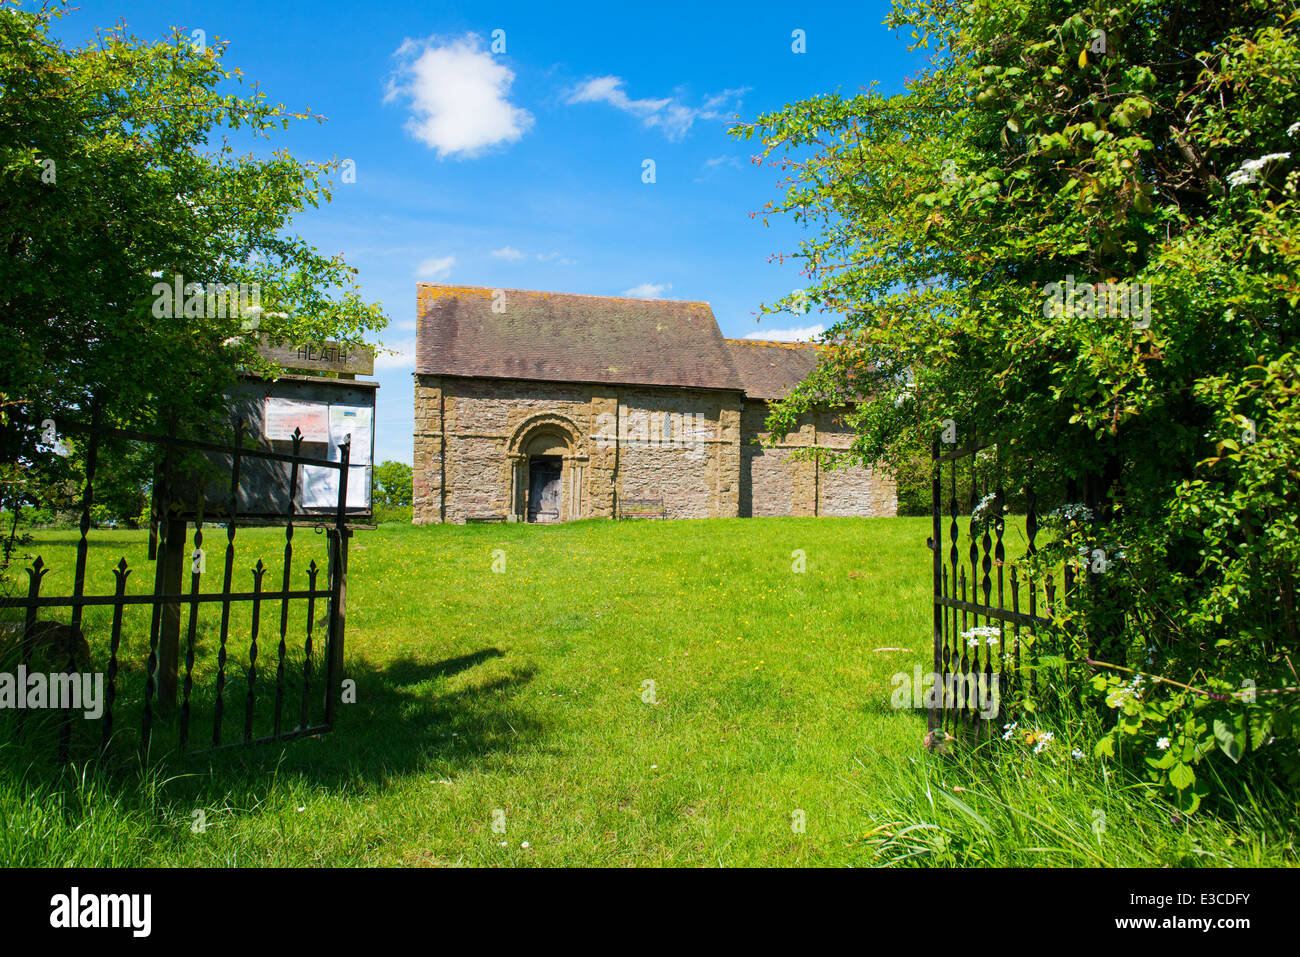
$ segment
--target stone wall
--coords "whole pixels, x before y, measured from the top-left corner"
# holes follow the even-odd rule
[[[740,516],[891,516],[897,513],[896,483],[884,472],[849,464],[827,469],[837,450],[847,450],[854,435],[839,415],[831,412],[814,412],[801,417],[796,428],[772,448],[765,445],[770,436],[764,424],[769,411],[767,402],[749,399],[744,403]],[[815,461],[795,461],[794,453],[811,448],[820,450]]]
[[[850,436],[830,415],[814,416],[776,449],[763,449],[751,441],[761,434],[766,403],[742,400],[739,394],[704,390],[415,376],[414,515],[415,523],[464,522],[469,518],[501,516],[513,521],[524,514],[529,456],[539,449],[562,458],[560,518],[613,517],[620,499],[662,499],[668,518],[697,518],[760,515],[894,515],[896,506],[892,482],[866,469],[851,468],[837,474],[818,470],[814,462],[791,462],[789,452],[796,447],[844,448]]]
[[[620,499],[662,499],[668,518],[698,518],[737,515],[739,487],[739,395],[705,390],[589,385],[507,380],[415,376],[415,522],[463,522],[472,517],[518,516],[523,512],[529,444],[535,434],[557,438],[563,460],[561,479],[561,518],[612,517]]]

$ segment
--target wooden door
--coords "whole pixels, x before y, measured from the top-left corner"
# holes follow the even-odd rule
[[[552,523],[560,521],[561,489],[561,460],[548,457],[537,457],[530,460],[530,476],[528,510],[528,518],[530,522]]]

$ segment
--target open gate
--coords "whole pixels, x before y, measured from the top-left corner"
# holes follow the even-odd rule
[[[343,661],[348,544],[347,503],[351,437],[341,445],[339,461],[301,455],[302,434],[295,429],[290,452],[247,446],[241,420],[229,445],[104,427],[59,423],[58,433],[84,436],[85,475],[70,586],[53,595],[42,584],[53,569],[39,554],[27,571],[27,593],[0,596],[0,616],[15,608],[23,616],[7,615],[2,672],[20,665],[29,682],[44,679],[42,702],[35,706],[27,686],[18,691],[28,699],[10,712],[23,735],[56,738],[60,756],[140,752],[144,757],[166,750],[194,753],[327,733],[333,729]],[[107,570],[91,560],[101,544],[91,534],[97,465],[108,443],[134,443],[155,450],[151,557],[156,557],[151,587],[136,591],[125,555],[112,568],[113,588],[106,588]],[[236,529],[256,524],[284,527],[278,582],[268,588],[266,563],[237,558]],[[250,467],[283,471],[283,508],[247,517],[241,514],[241,472]],[[299,483],[309,470],[317,481],[336,472],[337,506],[326,512],[298,508]],[[316,559],[296,569],[294,532],[299,526],[325,533],[324,582]],[[204,532],[224,529],[223,560],[209,571]],[[85,708],[97,680],[103,689],[96,707]],[[41,618],[66,608],[66,622]]]
[[[977,442],[947,451],[938,440],[932,450],[933,672],[935,681],[928,727],[954,733],[960,728],[989,731],[1005,718],[1004,699],[1016,693],[1027,679],[1032,691],[1036,677],[1027,653],[1029,644],[1052,622],[1057,598],[1057,586],[1049,573],[1040,581],[1017,564],[1036,553],[1039,526],[1038,501],[1032,488],[1014,490],[1024,507],[1022,555],[1008,561],[1006,546],[1007,494],[995,444]],[[1068,564],[1062,572],[1066,595],[1073,589],[1073,574]]]

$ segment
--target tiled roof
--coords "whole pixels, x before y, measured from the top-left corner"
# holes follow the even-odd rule
[[[417,374],[668,386],[742,391],[744,386],[707,302],[640,299],[427,283],[417,285],[416,370]],[[503,302],[504,308],[493,309],[494,300]]]
[[[779,398],[808,376],[816,366],[819,347],[811,343],[791,343],[762,341],[743,339],[725,339],[726,344],[731,354],[732,362],[740,377],[747,397],[766,400]]]

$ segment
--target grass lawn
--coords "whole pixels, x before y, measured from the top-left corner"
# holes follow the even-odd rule
[[[1182,861],[1206,840],[1184,828],[1163,833],[1120,786],[1073,782],[1069,762],[1014,774],[1022,801],[1051,807],[1067,792],[1075,802],[1058,853],[1043,855],[1043,839],[1010,815],[999,839],[986,817],[934,799],[943,777],[977,788],[984,770],[952,766],[923,755],[924,713],[890,709],[891,674],[929,663],[929,519],[774,519],[431,527],[389,526],[357,533],[351,550],[345,676],[356,680],[357,702],[340,708],[337,731],[326,737],[166,763],[160,770],[77,777],[51,785],[47,769],[23,764],[13,746],[0,747],[0,863],[45,865],[829,865],[879,862],[879,852],[920,863],[1101,863]],[[143,532],[94,532],[92,582],[111,589],[109,568],[122,554],[137,571],[133,591],[151,586]],[[240,530],[238,568],[267,561],[267,587],[278,587],[283,534],[275,530]],[[53,565],[46,591],[68,584],[72,533],[38,532],[32,549]],[[279,607],[264,610],[261,667],[273,674]],[[1088,828],[1098,801],[1107,801],[1114,836],[1106,847]],[[323,537],[299,531],[295,566],[323,554]],[[210,577],[226,541],[218,528],[208,533]],[[230,654],[246,654],[247,622],[242,623]],[[1266,862],[1273,848],[1250,845],[1249,854]],[[242,697],[244,673],[235,671],[230,688]],[[1002,860],[1021,845],[1041,850]],[[917,814],[928,828],[903,831]],[[206,662],[213,637],[200,635]]]
[[[338,730],[328,737],[167,767],[168,776],[223,769],[170,781],[156,795],[157,818],[112,846],[132,860],[155,863],[792,864],[841,862],[864,822],[856,791],[873,765],[917,752],[924,716],[888,709],[889,675],[924,659],[928,625],[926,520],[771,519],[624,523],[592,521],[553,526],[384,527],[355,535],[350,557],[346,675],[357,681],[357,704],[341,707]],[[105,531],[94,534],[94,577],[103,588],[120,553],[137,569],[133,591],[149,587],[143,533]],[[266,586],[278,585],[281,533],[240,530],[238,568],[260,557],[270,565]],[[32,549],[54,567],[45,587],[52,595],[69,573],[71,533],[39,533]],[[274,667],[275,609],[263,609],[262,674]],[[224,534],[208,532],[209,568],[219,567]],[[322,540],[299,530],[295,565]],[[203,810],[207,830],[191,833],[194,810]],[[793,571],[800,549],[807,570]],[[803,833],[791,825],[802,810]]]

